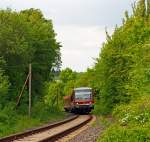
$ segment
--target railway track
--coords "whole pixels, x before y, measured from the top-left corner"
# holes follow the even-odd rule
[[[76,130],[87,124],[88,122],[92,120],[93,116],[91,115],[75,115],[70,118],[60,122],[49,125],[32,130],[22,133],[13,135],[3,138],[0,139],[0,142],[53,142],[58,140]]]

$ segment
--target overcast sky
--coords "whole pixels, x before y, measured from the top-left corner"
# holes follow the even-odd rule
[[[92,67],[94,64],[94,58],[98,58],[102,43],[105,41],[105,26],[111,34],[116,24],[120,25],[124,15],[124,11],[127,10],[131,13],[131,4],[135,0],[0,0],[0,9],[12,8],[14,10],[20,10],[30,8],[37,8],[41,10],[46,18],[53,20],[55,32],[57,33],[57,37],[58,41],[62,43],[62,47],[61,51],[62,57],[62,68],[70,67],[74,70],[79,71],[85,71],[88,67]]]

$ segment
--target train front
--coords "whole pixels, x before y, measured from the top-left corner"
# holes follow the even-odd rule
[[[80,112],[90,112],[93,108],[94,110],[94,99],[93,95],[92,91],[93,92],[91,88],[85,87],[81,87],[83,88],[78,88],[74,89],[74,107],[75,111]]]

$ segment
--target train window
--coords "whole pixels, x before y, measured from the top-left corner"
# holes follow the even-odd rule
[[[78,100],[87,100],[91,99],[91,94],[75,94],[75,99]]]
[[[76,100],[88,100],[92,99],[92,89],[86,88],[87,89],[83,88],[78,88],[74,90],[74,96]]]
[[[79,93],[84,92],[84,93],[93,91],[90,89],[84,89],[82,90],[75,90],[75,93]]]

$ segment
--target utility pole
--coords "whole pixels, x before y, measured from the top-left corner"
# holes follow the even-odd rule
[[[32,72],[32,67],[30,63],[29,66],[29,117],[31,117],[31,86]]]
[[[58,86],[57,88],[57,108],[58,106]]]

